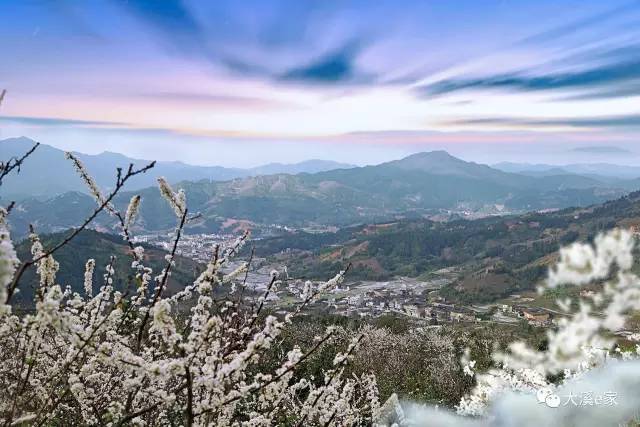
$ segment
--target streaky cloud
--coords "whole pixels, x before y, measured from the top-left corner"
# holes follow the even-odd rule
[[[603,154],[633,154],[633,152],[629,150],[620,147],[612,146],[588,146],[586,147],[577,147],[568,151],[573,152],[582,153]]]
[[[163,31],[169,31],[174,33],[188,33],[196,35],[201,33],[201,29],[191,13],[180,0],[165,0],[161,1],[147,0],[127,0],[125,3],[128,8],[146,21],[152,24]],[[116,2],[120,4],[123,2]]]
[[[235,95],[203,92],[160,91],[158,92],[145,92],[134,95],[140,98],[163,102],[181,102],[193,105],[202,105],[210,107],[253,109],[283,109],[295,107],[296,104],[275,99],[250,96]]]
[[[262,14],[265,4],[257,3],[251,8],[237,4],[227,9],[215,4],[208,5],[206,20],[179,0],[168,0],[158,3],[151,0],[131,0],[126,3],[116,2],[125,10],[151,27],[163,45],[168,48],[168,52],[175,55],[200,58],[238,76],[284,82],[337,84],[356,81],[365,82],[372,79],[357,71],[353,62],[365,43],[350,41],[350,34],[343,34],[339,37],[327,37],[327,41],[310,44],[304,42],[309,38],[308,31],[318,5],[303,7],[294,2],[292,7],[279,2],[275,9]],[[253,14],[260,14],[260,19],[247,19]],[[240,12],[252,11],[244,17]],[[273,13],[280,9],[283,13]]]
[[[126,124],[121,122],[99,121],[72,119],[53,118],[45,117],[19,116],[0,116],[0,122],[36,126],[81,126],[85,127],[104,126],[126,126]]]
[[[554,127],[601,128],[634,129],[640,129],[640,115],[630,115],[607,116],[595,117],[574,117],[552,118],[539,118],[495,117],[473,118],[453,120],[445,123],[451,125],[497,126],[525,126],[548,127]]]
[[[575,34],[584,30],[590,30],[595,25],[601,25],[607,21],[620,17],[628,16],[629,12],[640,10],[640,2],[635,0],[623,5],[608,9],[601,13],[594,14],[582,19],[577,20],[568,24],[559,26],[530,36],[522,40],[516,44],[524,45],[544,43],[550,41],[557,42],[558,39]]]
[[[578,101],[584,101],[599,100],[621,98],[626,98],[640,96],[640,83],[635,83],[631,84],[627,84],[621,87],[614,86],[596,90],[588,91],[581,93],[563,96],[560,96],[553,99],[556,101],[567,101],[571,102]]]
[[[355,61],[360,51],[361,43],[349,43],[343,47],[319,58],[304,66],[291,69],[280,76],[280,80],[297,82],[318,83],[357,82],[363,83],[371,78],[357,72]]]
[[[585,89],[594,88],[625,83],[633,80],[640,79],[640,59],[631,59],[626,61],[608,64],[578,71],[532,76],[521,73],[508,73],[486,77],[445,79],[434,83],[418,87],[415,90],[418,95],[424,97],[433,97],[458,92],[472,90],[503,90],[516,92],[539,91],[547,91],[573,89]]]

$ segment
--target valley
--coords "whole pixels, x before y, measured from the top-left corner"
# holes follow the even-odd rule
[[[283,285],[267,295],[275,311],[295,308],[306,281],[310,281],[317,286],[348,266],[349,270],[344,284],[313,303],[310,308],[314,314],[375,319],[388,316],[399,316],[417,325],[431,326],[451,322],[486,322],[517,326],[523,322],[540,327],[552,327],[558,315],[555,305],[555,297],[579,297],[577,289],[559,289],[554,297],[539,297],[534,290],[545,279],[548,268],[556,261],[558,248],[576,241],[590,241],[598,233],[614,227],[640,230],[640,191],[603,204],[542,213],[534,212],[518,215],[494,216],[472,220],[435,221],[427,219],[410,219],[341,228],[335,227],[329,231],[274,227],[250,240],[240,257],[251,260],[251,268],[245,280],[247,298],[253,299],[264,292],[272,271],[278,271]],[[252,232],[250,223],[233,222],[226,233],[186,234],[178,247],[177,255],[194,261],[191,273],[178,271],[172,290],[187,285],[210,259],[216,245],[227,246],[244,231]],[[163,251],[171,249],[172,233],[137,235],[133,242]],[[86,238],[92,239],[92,251],[106,252],[105,243],[115,241],[108,235],[91,231]],[[240,265],[238,260],[225,270],[231,272]]]
[[[500,164],[495,168],[458,159],[443,151],[425,152],[375,166],[345,168],[311,173],[264,175],[223,180],[178,181],[175,186],[186,191],[189,208],[195,214],[176,250],[182,261],[171,283],[170,291],[187,285],[202,271],[217,245],[226,246],[241,234],[250,231],[251,243],[241,255],[253,262],[245,281],[249,299],[262,293],[272,271],[278,271],[286,278],[284,287],[268,295],[275,310],[291,310],[307,280],[317,285],[349,266],[345,284],[314,303],[311,308],[315,314],[367,318],[398,316],[426,326],[446,322],[496,322],[515,326],[522,320],[537,326],[553,326],[553,302],[536,297],[535,290],[557,258],[558,248],[576,241],[589,241],[598,233],[616,226],[627,228],[640,226],[640,193],[630,192],[636,187],[631,168],[622,169],[623,177],[602,176],[580,165],[555,169],[541,165]],[[18,201],[11,217],[11,227],[16,236],[25,236],[30,223],[41,233],[59,233],[46,237],[54,241],[93,210],[96,202],[83,192],[65,191],[50,199],[26,198]],[[153,186],[135,191],[142,199],[138,220],[133,228],[134,242],[156,251],[170,251],[175,217]],[[110,249],[126,255],[128,249],[122,243],[117,249],[112,222],[107,213],[100,213],[83,239],[88,251],[99,258]],[[134,192],[117,195],[115,203],[121,210]],[[124,271],[118,279],[123,289],[130,279]],[[73,282],[81,272],[72,269],[68,281]],[[118,257],[118,265],[126,271],[125,261]],[[62,253],[64,263],[69,255]]]

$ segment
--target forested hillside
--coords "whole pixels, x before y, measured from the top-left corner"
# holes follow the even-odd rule
[[[453,267],[459,271],[459,280],[455,286],[455,292],[447,293],[453,298],[465,300],[490,300],[518,290],[531,290],[544,277],[550,265],[556,261],[555,254],[559,247],[580,240],[590,240],[598,233],[617,226],[627,228],[640,226],[640,191],[610,202],[585,208],[572,208],[550,213],[533,213],[504,217],[495,217],[469,221],[436,222],[427,220],[409,220],[354,227],[335,233],[312,234],[300,232],[256,242],[257,253],[264,256],[273,255],[288,247],[292,273],[304,277],[322,278],[350,263],[354,266],[351,271],[352,278],[383,280],[396,276],[427,276],[432,272],[442,268]]]
[[[120,236],[111,234],[100,233],[92,230],[85,230],[56,253],[55,260],[60,264],[60,269],[56,276],[58,282],[64,286],[70,286],[73,292],[84,293],[83,285],[84,281],[85,264],[88,259],[95,259],[94,286],[95,294],[103,284],[107,266],[111,261],[111,256],[115,257],[113,262],[114,272],[113,276],[114,287],[122,292],[135,293],[138,284],[135,279],[135,272],[131,266],[133,260],[129,248]],[[175,261],[171,276],[168,280],[168,294],[173,293],[192,283],[202,270],[203,267],[191,259],[178,256]],[[145,261],[157,275],[166,265],[165,256],[167,252],[151,246],[143,245],[145,249]],[[38,277],[34,268],[29,268],[23,277],[24,284],[19,295],[21,302],[31,301],[33,297],[32,293],[38,284]],[[69,235],[70,231],[40,236],[42,242],[45,247],[51,247],[61,241]],[[16,248],[18,256],[21,260],[26,260],[32,257],[30,252],[31,244],[30,240],[23,240]]]

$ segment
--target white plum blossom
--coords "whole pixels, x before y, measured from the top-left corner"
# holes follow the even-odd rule
[[[592,370],[618,360],[633,360],[639,357],[638,352],[620,352],[611,334],[623,328],[629,313],[640,308],[640,278],[631,271],[633,264],[633,252],[636,242],[630,231],[615,229],[607,233],[598,235],[592,244],[576,243],[560,250],[560,260],[557,266],[550,270],[546,288],[553,288],[561,284],[579,286],[603,280],[602,290],[580,301],[577,311],[570,313],[570,301],[559,301],[561,310],[570,316],[559,317],[557,329],[550,329],[547,333],[548,346],[545,350],[534,349],[521,342],[512,342],[507,353],[496,353],[494,357],[500,368],[476,375],[477,385],[470,395],[462,399],[458,407],[458,412],[467,415],[484,415],[498,397],[509,391],[532,393],[546,389],[552,389],[558,386],[547,382],[548,375],[562,374],[566,385]]]
[[[56,275],[59,268],[58,262],[54,259],[52,255],[47,255],[41,242],[39,236],[33,232],[28,236],[32,243],[31,252],[33,259],[36,263],[37,267],[37,272],[40,278],[40,290],[46,293],[46,289],[54,284]]]
[[[160,177],[157,179],[161,195],[163,196],[175,213],[178,218],[181,218],[184,214],[186,210],[186,197],[185,192],[181,189],[176,194],[164,177]]]
[[[87,296],[91,297],[93,293],[93,277],[95,266],[95,259],[89,259],[86,264],[85,268],[84,279],[84,289]]]
[[[96,200],[99,205],[105,205],[105,209],[110,213],[114,213],[115,209],[112,204],[107,202],[96,183],[92,176],[89,174],[84,165],[73,153],[69,152],[65,152],[65,157],[73,163],[75,168],[77,172],[80,176],[87,186],[90,192]]]
[[[556,267],[550,270],[547,286],[552,288],[562,284],[582,285],[606,278],[614,264],[618,265],[622,270],[629,270],[633,262],[632,250],[636,240],[630,232],[620,229],[615,229],[608,233],[597,235],[593,245],[575,243],[560,250],[560,260]]]
[[[306,358],[334,335],[330,328],[323,338],[304,351],[298,346],[289,351],[277,368],[264,367],[261,362],[292,317],[303,309],[308,301],[303,301],[292,314],[273,316],[266,312],[267,292],[257,307],[244,305],[243,299],[224,297],[229,288],[244,286],[243,279],[250,267],[246,262],[224,275],[229,263],[247,240],[247,233],[225,248],[213,248],[211,261],[196,281],[173,295],[167,295],[166,281],[175,262],[174,256],[168,256],[152,287],[152,270],[144,265],[144,248],[132,245],[128,230],[139,208],[140,198],[133,197],[125,215],[109,205],[82,164],[69,154],[91,192],[118,220],[131,250],[134,289],[120,289],[112,256],[104,269],[102,280],[94,280],[96,260],[86,261],[82,295],[57,283],[58,264],[35,232],[30,235],[32,260],[38,273],[33,310],[15,314],[7,290],[14,278],[18,262],[5,221],[6,211],[0,211],[0,356],[0,419],[3,425],[105,425],[272,426],[286,419],[301,425],[348,426],[370,424],[378,409],[376,379],[369,375],[354,377],[343,375],[357,341],[336,357],[333,367],[321,378],[300,378],[296,375]],[[175,193],[161,178],[160,189],[180,220],[173,242],[177,245],[186,222],[185,192]],[[341,279],[339,275],[319,288],[330,289]]]
[[[7,211],[3,208],[0,208],[0,316],[10,313],[10,306],[6,304],[8,286],[9,286],[12,280],[19,262],[10,235],[6,222]]]
[[[464,374],[468,376],[473,377],[475,373],[474,370],[476,362],[475,360],[470,360],[468,363],[463,366],[463,370]]]
[[[133,195],[128,205],[125,215],[125,221],[124,219],[125,228],[129,229],[135,220],[136,216],[137,216],[140,205],[141,199],[140,195]]]

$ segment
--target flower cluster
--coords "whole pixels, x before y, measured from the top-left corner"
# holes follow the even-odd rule
[[[6,221],[7,212],[4,208],[0,208],[0,316],[7,315],[10,313],[10,306],[5,303],[7,296],[7,289],[15,273],[16,267],[19,263],[16,253],[11,240],[10,235]]]
[[[112,204],[107,201],[93,178],[86,169],[84,165],[81,160],[76,157],[73,153],[69,152],[65,152],[65,157],[73,163],[77,173],[85,183],[93,197],[94,197],[99,205],[104,205],[104,207],[108,212],[113,213],[115,209]]]
[[[559,285],[580,286],[596,282],[602,290],[590,293],[578,302],[578,310],[571,310],[571,301],[557,301],[559,308],[566,313],[557,321],[558,327],[547,332],[548,345],[545,350],[535,349],[520,341],[512,343],[507,353],[496,353],[494,357],[499,368],[476,376],[477,384],[473,392],[459,403],[458,412],[465,415],[485,415],[493,401],[507,391],[532,393],[565,385],[596,368],[620,361],[634,360],[640,358],[640,345],[633,351],[621,351],[612,336],[624,327],[629,314],[640,309],[640,278],[632,271],[635,240],[630,232],[618,228],[607,233],[598,235],[592,244],[576,243],[560,250],[560,262],[550,270],[547,282],[539,291],[544,292]],[[547,379],[555,377],[563,378],[560,383],[552,383]]]
[[[166,180],[162,177],[157,179],[160,191],[161,194],[169,204],[174,211],[177,217],[179,218],[183,216],[186,210],[186,197],[185,193],[182,189],[177,192],[174,191]]]
[[[323,378],[306,378],[297,373],[310,354],[332,338],[334,331],[330,330],[305,352],[298,346],[289,351],[276,369],[265,368],[261,362],[282,331],[312,298],[342,281],[343,272],[304,296],[294,313],[279,317],[268,315],[266,305],[269,295],[282,280],[275,273],[258,305],[250,305],[229,290],[243,287],[249,265],[245,263],[232,272],[223,273],[231,258],[238,253],[248,236],[242,236],[228,248],[212,248],[211,260],[195,283],[172,295],[165,295],[167,279],[175,262],[175,249],[167,256],[165,268],[154,278],[152,269],[146,266],[144,250],[131,244],[129,229],[139,208],[140,197],[132,198],[124,216],[108,202],[77,158],[68,155],[100,205],[118,219],[131,251],[133,272],[138,286],[133,293],[121,294],[115,281],[114,258],[101,268],[91,259],[86,262],[82,295],[60,285],[55,278],[59,265],[34,232],[30,235],[33,260],[40,280],[35,297],[35,308],[23,314],[14,314],[7,291],[19,263],[10,239],[4,210],[0,212],[0,332],[0,418],[5,425],[27,423],[38,425],[167,425],[270,426],[275,424],[348,426],[370,423],[379,410],[374,376],[349,377],[343,374],[360,340],[356,338],[344,353],[338,354]],[[178,243],[186,222],[186,199],[183,191],[175,192],[160,178],[160,190],[181,221],[175,232],[174,249]],[[96,268],[104,269],[100,281],[95,273]]]

